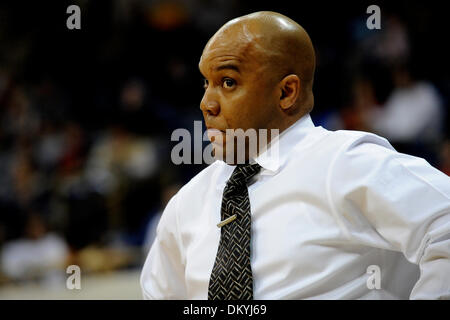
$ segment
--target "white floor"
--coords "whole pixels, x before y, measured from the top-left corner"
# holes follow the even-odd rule
[[[66,288],[66,278],[62,278],[49,286],[42,286],[35,284],[19,285],[10,285],[0,287],[0,300],[71,300],[75,299],[92,300],[141,300],[142,296],[139,282],[140,270],[134,270],[132,271],[124,271],[98,275],[87,275],[81,277],[81,289],[76,289],[70,290]]]

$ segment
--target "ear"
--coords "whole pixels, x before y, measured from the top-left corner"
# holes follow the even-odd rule
[[[280,106],[284,111],[290,108],[294,105],[298,98],[300,93],[300,80],[298,76],[294,74],[290,74],[282,79],[280,83],[280,88],[281,92],[280,99]]]

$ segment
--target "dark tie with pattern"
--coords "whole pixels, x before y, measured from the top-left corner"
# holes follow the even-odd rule
[[[214,266],[211,275],[209,284],[208,297],[209,300],[249,300],[253,299],[253,282],[250,257],[251,215],[247,184],[253,176],[259,172],[261,168],[258,164],[245,164],[236,166],[224,190],[221,209],[221,219],[223,221],[229,218],[233,221],[226,224],[221,227],[221,237]]]

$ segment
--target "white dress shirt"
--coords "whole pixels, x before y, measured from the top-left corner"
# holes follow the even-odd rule
[[[252,219],[251,257],[254,285],[254,299],[427,299],[450,298],[450,178],[430,165],[423,159],[396,152],[386,139],[370,133],[351,131],[329,131],[321,127],[315,127],[308,114],[281,134],[278,140],[279,158],[267,151],[255,159],[262,167],[261,171],[248,186]],[[141,282],[144,299],[207,299],[209,280],[215,260],[221,233],[217,225],[221,218],[220,210],[223,190],[234,168],[221,161],[216,161],[192,179],[169,202],[158,225],[157,236],[143,268]],[[375,278],[380,274],[380,286],[374,288]],[[380,273],[367,273],[378,266]]]

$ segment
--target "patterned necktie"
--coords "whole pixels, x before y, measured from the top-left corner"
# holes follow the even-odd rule
[[[226,185],[223,193],[223,197],[221,209],[221,217],[222,221],[228,218],[233,219],[236,214],[235,220],[222,226],[221,229],[221,237],[214,266],[212,272],[209,285],[208,300],[253,300],[253,280],[250,259],[251,213],[247,185],[251,178],[257,174],[261,168],[258,164],[245,164],[243,165],[237,165]]]

